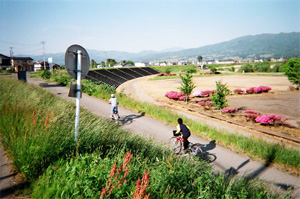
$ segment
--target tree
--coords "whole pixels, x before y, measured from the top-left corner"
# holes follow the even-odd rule
[[[136,64],[132,61],[128,60],[126,63],[126,64],[130,64],[134,66]]]
[[[200,54],[197,58],[198,62],[201,63],[203,59],[203,58]],[[201,69],[204,69],[204,64],[202,64],[201,67]]]
[[[91,66],[92,68],[96,68],[97,66],[97,64],[95,60],[93,58],[91,61]]]
[[[185,73],[183,74],[185,75],[180,75],[181,81],[182,79],[181,86],[180,88],[179,86],[179,90],[185,94],[185,99],[187,105],[188,99],[188,98],[190,94],[196,86],[195,85],[192,81],[192,77],[193,77],[191,73],[187,72]]]
[[[215,67],[211,67],[210,70],[211,72],[216,73],[217,72],[217,68]]]
[[[230,94],[230,93],[227,87],[227,84],[223,84],[219,81],[217,82],[216,83],[217,89],[216,93],[212,96],[212,100],[220,111],[223,108],[228,106],[226,98],[226,96]]]
[[[113,67],[116,63],[117,62],[113,59],[109,59],[111,58],[107,59],[107,63],[109,67]]]
[[[203,58],[200,54],[197,58],[198,62],[200,62],[204,59]]]
[[[284,73],[288,78],[288,79],[292,84],[297,85],[297,86],[299,90],[300,82],[300,60],[297,58],[291,58],[283,65]]]

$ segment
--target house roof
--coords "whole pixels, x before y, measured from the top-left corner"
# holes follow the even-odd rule
[[[8,59],[11,58],[2,54],[0,54],[0,57],[3,59]]]
[[[14,60],[34,60],[30,57],[13,57]]]

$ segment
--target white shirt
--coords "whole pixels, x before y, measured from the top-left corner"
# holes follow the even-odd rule
[[[111,98],[109,101],[109,103],[113,106],[117,106],[118,105],[118,101],[117,98]]]

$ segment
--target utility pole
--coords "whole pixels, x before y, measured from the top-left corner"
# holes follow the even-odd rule
[[[44,46],[45,42],[43,41],[41,42],[43,46],[44,60],[44,70],[46,70],[45,61],[45,50]]]
[[[10,56],[11,62],[11,66],[12,72],[14,70],[14,66],[13,57],[13,50],[12,52],[13,47],[10,47]]]

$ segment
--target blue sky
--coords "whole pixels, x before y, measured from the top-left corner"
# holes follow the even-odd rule
[[[20,54],[37,55],[43,53],[41,41],[45,41],[45,49],[46,53],[64,52],[71,44],[78,44],[87,49],[92,49],[108,51],[113,50],[132,52],[139,52],[145,50],[153,50],[157,51],[173,47],[194,48],[230,40],[241,36],[267,33],[300,32],[300,18],[299,14],[300,6],[299,0],[0,0],[0,53],[8,55],[11,46],[15,55]]]

